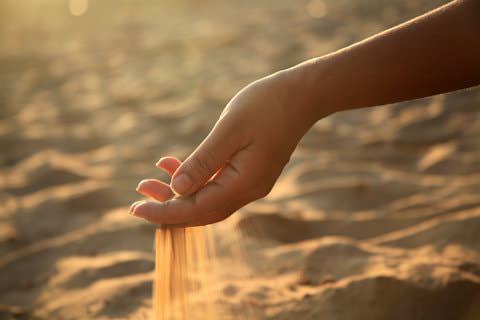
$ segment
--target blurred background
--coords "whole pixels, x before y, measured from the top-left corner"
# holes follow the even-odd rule
[[[391,0],[286,0],[282,1],[158,0],[1,0],[0,5],[0,319],[150,319],[153,227],[126,214],[130,203],[139,198],[134,190],[138,181],[146,177],[167,178],[152,165],[163,155],[185,158],[207,134],[227,102],[239,89],[256,79],[309,58],[336,50],[437,7],[447,1]],[[198,299],[212,300],[224,319],[436,319],[480,320],[480,90],[475,89],[394,105],[335,114],[317,123],[302,141],[271,194],[215,226],[219,280]]]

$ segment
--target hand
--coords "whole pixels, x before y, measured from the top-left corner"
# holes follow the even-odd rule
[[[301,108],[297,94],[298,90],[295,84],[295,77],[287,70],[256,81],[243,89],[229,102],[209,135],[183,163],[172,157],[161,158],[157,166],[173,176],[171,186],[158,180],[143,180],[138,186],[137,191],[157,201],[136,202],[131,208],[132,214],[157,224],[181,224],[189,226],[204,225],[221,221],[243,206],[268,194],[301,138],[316,120],[306,110]],[[179,195],[175,198],[173,190]]]

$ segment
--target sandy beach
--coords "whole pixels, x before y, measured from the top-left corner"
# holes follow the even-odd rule
[[[147,177],[168,178],[153,165],[164,154],[184,159],[208,133],[226,103],[239,89],[258,78],[308,59],[339,49],[440,5],[445,1],[355,0],[219,1],[92,0],[85,14],[73,17],[66,1],[43,0],[29,1],[2,0],[0,4],[0,319],[151,319],[154,226],[128,215],[129,204],[141,198],[134,190],[139,180]],[[213,228],[217,257],[210,267],[216,280],[192,296],[191,319],[205,319],[201,306],[210,301],[218,319],[333,320],[480,320],[480,88],[381,107],[338,113],[318,122],[301,142],[272,192],[266,198],[252,203]]]

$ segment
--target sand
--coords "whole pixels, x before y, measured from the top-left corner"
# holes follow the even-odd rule
[[[212,234],[211,226],[201,226],[194,228],[187,228],[169,225],[161,225],[155,231],[155,271],[153,289],[153,319],[157,320],[178,319],[187,320],[193,317],[198,318],[211,319],[217,318],[215,311],[214,301],[203,299],[209,289],[219,281],[214,270],[216,259]],[[199,305],[203,308],[198,309]],[[202,303],[193,303],[199,301]]]
[[[333,51],[437,6],[442,1],[292,1],[200,1],[92,0],[84,16],[71,16],[66,1],[43,0],[31,1],[1,0],[0,5],[0,319],[151,319],[155,227],[127,214],[130,203],[140,198],[134,191],[137,182],[146,177],[168,178],[152,165],[164,154],[185,158],[209,131],[224,105],[235,92],[254,79],[307,58]],[[196,305],[211,301],[220,319],[272,319],[373,320],[377,319],[480,320],[480,93],[479,88],[390,106],[340,113],[321,121],[305,136],[269,197],[247,206],[214,228],[218,267],[206,266],[219,278],[193,299]],[[192,319],[204,319],[203,314],[192,307]]]

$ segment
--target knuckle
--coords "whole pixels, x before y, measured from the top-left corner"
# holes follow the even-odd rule
[[[253,183],[248,179],[243,179],[245,180],[240,180],[236,185],[233,190],[236,194],[236,198],[248,198],[246,199],[254,198],[256,189],[255,184]]]
[[[192,163],[191,167],[192,167],[201,175],[206,178],[209,178],[206,176],[213,174],[214,168],[213,164],[214,162],[214,158],[213,156],[210,152],[206,151],[202,151],[204,152],[200,153],[192,158]]]
[[[236,183],[231,186],[233,191],[237,193],[244,193],[249,190],[250,183],[249,185],[248,181],[240,179]]]
[[[272,188],[267,186],[268,187],[264,187],[260,189],[259,194],[259,198],[263,198],[267,196],[270,192]]]
[[[233,214],[244,205],[248,203],[243,200],[239,199],[235,200],[230,203],[219,212],[215,214],[216,220],[215,222],[221,221],[226,219]]]
[[[254,199],[260,199],[266,197],[270,192],[272,188],[272,187],[266,184],[259,184],[261,185],[257,185],[253,190],[253,195]]]
[[[230,216],[234,211],[231,212],[231,210],[225,210],[225,211],[213,214],[209,217],[208,223],[210,224],[219,222],[224,220]]]

